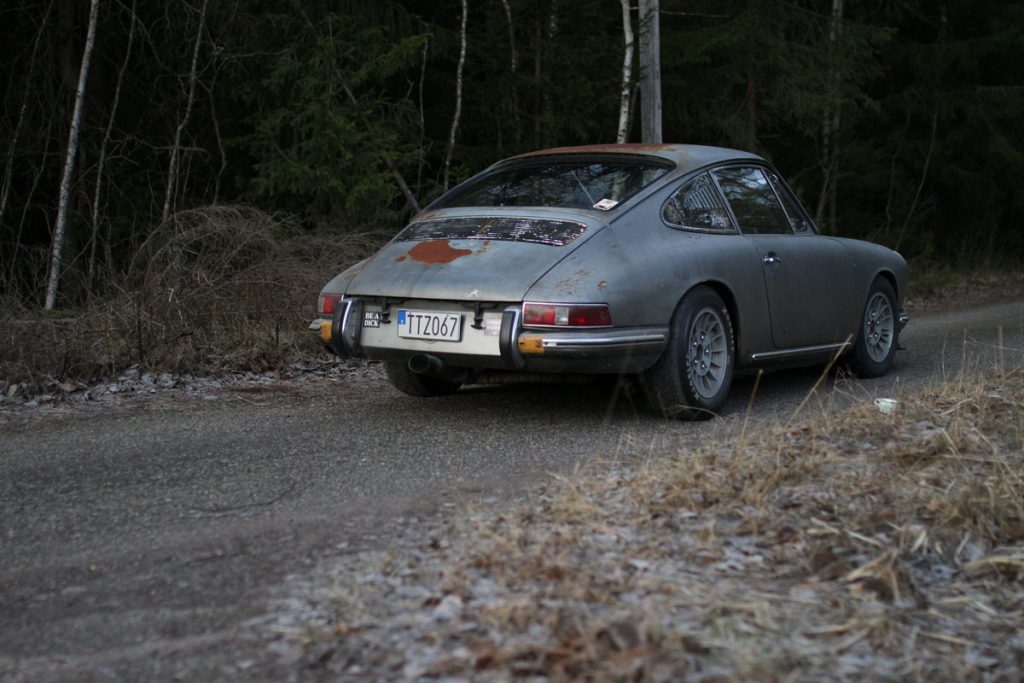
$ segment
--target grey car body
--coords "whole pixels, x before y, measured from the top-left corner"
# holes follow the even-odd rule
[[[715,315],[703,322],[729,338],[700,352],[710,357],[714,350],[729,364],[724,393],[734,372],[771,365],[812,364],[849,352],[880,361],[863,374],[880,374],[888,369],[907,315],[902,311],[909,271],[897,252],[869,242],[821,235],[775,168],[756,154],[714,147],[665,144],[661,145],[601,145],[545,150],[503,160],[440,197],[374,256],[342,272],[324,287],[320,298],[333,301],[310,326],[338,354],[386,361],[397,387],[419,395],[442,393],[492,373],[590,373],[637,374],[651,381],[653,373],[684,373],[665,354],[680,354],[680,363],[701,363],[681,343],[681,336],[694,348],[702,332],[696,319],[683,331],[677,320],[689,294]],[[533,168],[586,168],[635,163],[650,171],[631,195],[586,206],[459,206],[458,198],[510,169],[527,177]],[[421,309],[458,316],[458,340],[415,339],[399,336],[396,318]],[[531,302],[564,307],[598,305],[605,311],[580,328],[524,322],[524,308]],[[722,402],[723,391],[702,405],[709,412]]]

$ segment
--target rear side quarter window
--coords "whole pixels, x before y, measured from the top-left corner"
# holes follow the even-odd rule
[[[676,228],[713,232],[730,232],[735,230],[726,207],[714,183],[707,174],[702,174],[684,185],[667,201],[662,210],[662,218],[669,225]]]

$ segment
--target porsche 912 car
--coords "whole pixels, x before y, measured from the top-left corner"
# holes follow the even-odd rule
[[[312,330],[339,356],[380,360],[394,387],[416,397],[454,393],[462,385],[495,377],[600,374],[637,376],[652,409],[669,416],[696,419],[713,416],[727,398],[734,374],[766,367],[822,363],[841,357],[859,376],[876,377],[890,370],[907,317],[903,305],[908,279],[907,262],[895,251],[869,242],[822,235],[774,166],[755,154],[708,146],[633,144],[560,148],[528,153],[496,163],[440,196],[372,257],[345,270],[323,288]]]

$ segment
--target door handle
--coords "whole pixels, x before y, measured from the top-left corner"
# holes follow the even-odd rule
[[[763,263],[767,265],[778,264],[782,262],[781,258],[774,253],[770,253],[763,257]]]

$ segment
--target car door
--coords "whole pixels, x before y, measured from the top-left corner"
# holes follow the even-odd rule
[[[756,165],[737,165],[718,168],[713,174],[743,235],[752,242],[760,256],[769,309],[773,344],[779,350],[843,342],[849,333],[843,322],[846,317],[840,303],[849,300],[847,289],[852,286],[853,265],[844,246],[838,241],[816,234],[794,199],[769,169]],[[789,213],[783,204],[789,204]]]

